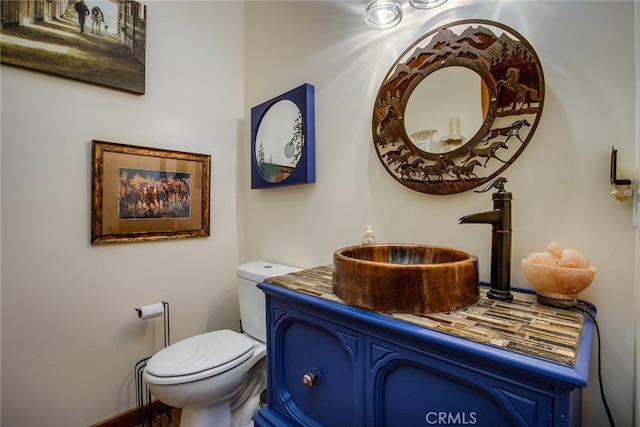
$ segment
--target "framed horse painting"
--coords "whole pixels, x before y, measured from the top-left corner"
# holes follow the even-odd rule
[[[1,0],[0,7],[2,22],[0,29],[0,61],[5,64],[141,95],[145,93],[146,31],[147,19],[147,6],[131,0]]]
[[[143,147],[93,140],[92,171],[91,244],[199,237],[207,237],[210,233],[210,155],[198,154]]]

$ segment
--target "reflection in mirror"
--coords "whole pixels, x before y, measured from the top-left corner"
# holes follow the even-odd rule
[[[407,134],[414,145],[423,151],[433,153],[449,152],[463,145],[479,130],[483,123],[487,112],[483,105],[483,98],[482,94],[484,83],[479,75],[466,67],[457,66],[443,68],[434,72],[418,84],[411,94],[405,110],[404,123]]]
[[[282,100],[275,103],[266,111],[257,131],[255,149],[255,155],[260,173],[264,179],[270,182],[279,182],[287,178],[295,168],[300,158],[304,141],[302,129],[302,115],[296,104],[289,100]]]

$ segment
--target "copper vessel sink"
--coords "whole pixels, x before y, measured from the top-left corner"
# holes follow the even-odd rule
[[[445,247],[413,244],[374,244],[347,247],[337,250],[333,257],[333,289],[335,294],[344,301],[352,305],[378,311],[420,314],[453,311],[477,303],[479,296],[477,258],[474,254],[460,250]]]

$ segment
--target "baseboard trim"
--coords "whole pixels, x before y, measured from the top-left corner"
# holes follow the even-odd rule
[[[132,409],[97,423],[89,427],[133,427],[138,426],[138,408],[132,408]],[[151,406],[152,414],[157,414],[171,409],[170,407],[157,400],[152,400]],[[148,408],[144,409],[148,411]]]

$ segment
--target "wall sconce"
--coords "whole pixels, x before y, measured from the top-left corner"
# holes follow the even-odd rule
[[[402,19],[402,7],[399,0],[371,0],[365,10],[364,21],[367,26],[373,29],[388,29],[397,25]]]
[[[632,181],[627,179],[617,179],[617,150],[612,146],[611,156],[610,161],[610,183],[613,187],[612,195],[619,201],[624,201],[633,196]]]

